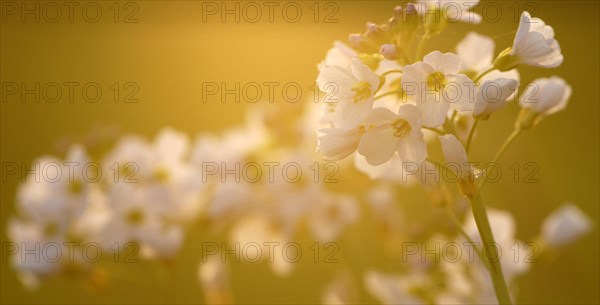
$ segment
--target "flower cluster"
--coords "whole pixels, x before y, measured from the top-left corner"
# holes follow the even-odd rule
[[[460,126],[464,120],[476,121],[485,120],[518,96],[524,114],[518,123],[523,128],[529,128],[541,118],[564,108],[570,95],[571,88],[560,77],[540,78],[525,86],[521,94],[517,66],[524,65],[549,68],[558,66],[563,60],[559,44],[554,38],[554,30],[540,19],[531,17],[528,12],[523,12],[512,47],[500,52],[494,61],[495,42],[492,38],[471,31],[457,46],[455,53],[434,51],[422,56],[423,47],[429,38],[440,33],[447,22],[443,17],[437,22],[430,20],[431,14],[422,15],[424,10],[436,9],[435,1],[426,1],[420,4],[407,4],[394,10],[394,15],[387,24],[377,25],[368,23],[366,33],[350,35],[349,45],[337,41],[320,65],[317,80],[321,90],[328,93],[328,99],[335,107],[327,108],[329,120],[319,131],[319,151],[326,159],[339,160],[356,153],[374,167],[394,161],[423,163],[427,157],[426,143],[432,138],[425,133],[460,134]],[[452,6],[440,14],[444,15],[471,16],[470,6]]]

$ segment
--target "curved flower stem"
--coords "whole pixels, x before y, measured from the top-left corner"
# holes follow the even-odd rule
[[[466,153],[468,153],[470,148],[473,136],[476,128],[480,120],[479,119],[475,119],[475,121],[469,133],[468,138],[466,143],[465,148]]]
[[[450,218],[457,228],[460,234],[473,246],[474,250],[481,261],[489,272],[490,268],[489,265],[485,259],[483,258],[482,253],[478,248],[475,243],[466,232],[463,228],[462,224],[452,209],[450,205],[447,204],[445,205],[447,213],[449,214]]]
[[[381,74],[382,77],[384,77],[388,75],[388,74],[395,73],[402,73],[403,71],[399,69],[392,69],[394,70],[389,70]]]
[[[515,128],[513,131],[505,141],[500,148],[494,157],[490,162],[491,163],[497,163],[502,156],[506,150],[512,143],[518,137],[522,131],[523,130],[519,128]],[[482,188],[485,183],[486,179],[481,179],[478,185],[479,188]]]
[[[475,84],[478,81],[484,76],[496,69],[495,67],[492,67],[478,75],[473,81]]]
[[[436,128],[428,127],[423,126],[422,128],[427,130],[435,132],[440,135],[445,135],[445,132],[441,130]]]
[[[497,248],[489,222],[485,206],[483,203],[480,192],[478,191],[473,195],[468,197],[470,201],[473,214],[483,245],[484,249],[490,249],[493,259],[488,259],[487,262],[489,265],[489,271],[497,298],[499,304],[512,304],[501,266]],[[487,247],[487,245],[494,245],[491,247]]]
[[[379,99],[386,96],[396,94],[402,93],[404,91],[398,90],[393,90],[395,91],[390,91],[386,92],[374,97],[375,100]]]
[[[423,56],[423,50],[426,43],[429,39],[430,37],[430,33],[426,32],[421,38],[418,45],[416,50],[415,55],[414,61],[416,62],[420,60]]]

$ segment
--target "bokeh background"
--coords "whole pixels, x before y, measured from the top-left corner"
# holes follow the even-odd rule
[[[14,96],[1,104],[1,162],[29,163],[44,153],[63,156],[65,143],[84,140],[91,133],[109,129],[109,136],[132,132],[151,138],[165,125],[194,135],[203,131],[219,131],[242,122],[248,103],[220,102],[215,99],[202,103],[202,82],[297,82],[308,99],[317,73],[317,65],[335,40],[345,40],[349,33],[363,32],[366,21],[385,22],[397,1],[337,1],[334,23],[315,22],[310,0],[297,2],[303,9],[303,16],[298,23],[286,22],[277,9],[271,24],[264,15],[259,23],[220,21],[217,15],[202,22],[202,1],[137,1],[136,23],[121,22],[131,10],[120,7],[120,22],[115,23],[109,2],[102,1],[103,15],[97,23],[87,22],[76,12],[72,23],[64,15],[58,23],[21,21],[19,16],[7,16],[0,24],[0,78],[2,82],[98,82],[105,91],[100,103],[88,103],[76,97],[76,102],[20,102]],[[565,201],[574,202],[592,218],[595,224],[592,232],[557,255],[542,259],[520,282],[518,303],[595,303],[599,301],[599,100],[599,1],[574,1],[499,1],[502,15],[497,22],[478,25],[454,24],[442,35],[434,38],[427,48],[452,51],[456,43],[470,30],[495,37],[498,51],[511,44],[517,26],[516,17],[524,8],[553,26],[565,58],[564,63],[557,69],[520,68],[523,83],[541,76],[561,75],[574,88],[568,109],[552,116],[518,139],[503,158],[505,167],[515,162],[537,162],[539,183],[514,183],[508,178],[485,189],[488,205],[512,212],[517,221],[519,240],[529,240],[535,237],[545,216]],[[266,264],[234,264],[232,278],[236,301],[244,303],[317,303],[329,275],[342,270],[358,273],[370,267],[382,265],[379,250],[372,240],[372,222],[363,220],[346,232],[339,242],[342,262],[333,265],[308,263],[298,267],[291,277],[282,280],[271,273]],[[18,281],[14,271],[4,259],[2,263],[0,300],[4,303],[134,303],[164,302],[149,262],[107,267],[120,277],[111,278],[106,289],[100,293],[88,290],[77,280],[51,281],[34,292],[27,292]],[[205,301],[196,276],[200,245],[205,235],[200,226],[189,234],[188,242],[176,260],[167,303],[199,303]],[[477,160],[487,161],[510,132],[518,110],[517,105],[512,105],[481,126],[472,152]],[[1,183],[0,226],[2,242],[6,242],[6,220],[14,213],[15,193],[20,180],[10,177]],[[138,84],[137,103],[115,103],[108,86],[116,82]],[[342,176],[335,188],[361,193],[371,182],[363,175],[351,171]],[[420,192],[410,192],[398,201],[404,202],[408,214],[429,213],[433,209]],[[297,105],[279,100],[275,103],[258,102],[263,106],[281,111],[299,109]],[[362,301],[374,301],[368,296],[363,296]],[[486,0],[475,10],[480,12]]]

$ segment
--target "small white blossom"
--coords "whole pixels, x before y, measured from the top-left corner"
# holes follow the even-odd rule
[[[317,79],[317,83],[322,91],[331,92],[332,98],[338,102],[333,113],[333,123],[335,127],[342,128],[349,128],[357,126],[364,118],[373,107],[374,95],[378,88],[380,83],[380,79],[368,66],[363,64],[357,57],[351,61],[351,69],[347,70],[338,66],[323,65]]]
[[[421,129],[421,119],[419,111],[415,106],[406,104],[400,107],[398,113],[396,114],[385,108],[377,108],[372,111],[365,120],[365,125],[369,127],[360,140],[358,148],[358,152],[366,158],[369,164],[374,165],[380,165],[387,161],[397,152],[403,162],[412,162],[419,163],[424,162],[427,154],[426,146]]]
[[[574,241],[591,230],[592,224],[590,218],[586,215],[575,205],[570,203],[564,205],[560,208],[548,216],[544,222],[542,228],[542,238],[549,246],[562,246]]]
[[[438,51],[434,51],[424,57],[422,61],[404,67],[403,72],[402,86],[405,92],[410,95],[416,95],[416,104],[422,114],[422,121],[424,126],[433,127],[443,124],[450,109],[461,111],[468,111],[473,109],[473,105],[472,101],[475,87],[471,79],[463,74],[458,74],[461,66],[461,60],[457,55],[450,53],[442,53]]]
[[[519,25],[510,54],[515,57],[514,61],[533,66],[550,68],[559,66],[563,61],[563,57],[559,43],[554,37],[554,31],[552,27],[545,24],[544,21],[538,18],[532,18],[528,12],[524,11],[521,16]]]
[[[546,116],[562,110],[566,107],[572,91],[571,87],[560,77],[553,76],[549,78],[541,78],[534,80],[531,84],[527,86],[525,90],[522,94],[519,102],[521,107],[528,109],[538,114]]]

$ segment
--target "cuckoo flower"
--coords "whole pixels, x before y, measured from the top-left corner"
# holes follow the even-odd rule
[[[449,109],[464,111],[473,109],[472,99],[474,88],[473,81],[463,74],[458,74],[461,66],[461,60],[457,55],[450,53],[442,53],[438,51],[434,51],[424,57],[423,61],[410,65],[404,67],[402,83],[403,90],[410,95],[415,95],[417,106],[422,114],[423,125],[429,127],[434,127],[443,124]]]
[[[550,68],[559,66],[563,61],[563,57],[559,43],[554,37],[554,31],[552,27],[545,24],[544,21],[538,18],[532,18],[528,12],[524,11],[521,16],[519,26],[512,47],[505,50],[499,55],[494,64],[496,68],[502,71],[509,70],[521,64],[539,67]]]
[[[421,129],[421,117],[417,108],[409,103],[400,107],[397,114],[396,114],[385,108],[376,108],[370,113],[365,120],[365,125],[369,127],[360,140],[358,148],[358,152],[366,158],[368,163],[372,165],[380,165],[387,161],[397,152],[403,162],[413,162],[420,163],[425,161],[426,155],[426,146]]]
[[[322,91],[328,92],[332,95],[330,99],[338,101],[336,107],[333,113],[333,122],[335,126],[345,128],[350,127],[354,127],[359,124],[373,107],[374,95],[379,87],[380,81],[379,77],[367,66],[363,64],[360,60],[355,58],[351,62],[351,69],[349,71],[338,66],[323,65],[317,79],[317,83]]]

